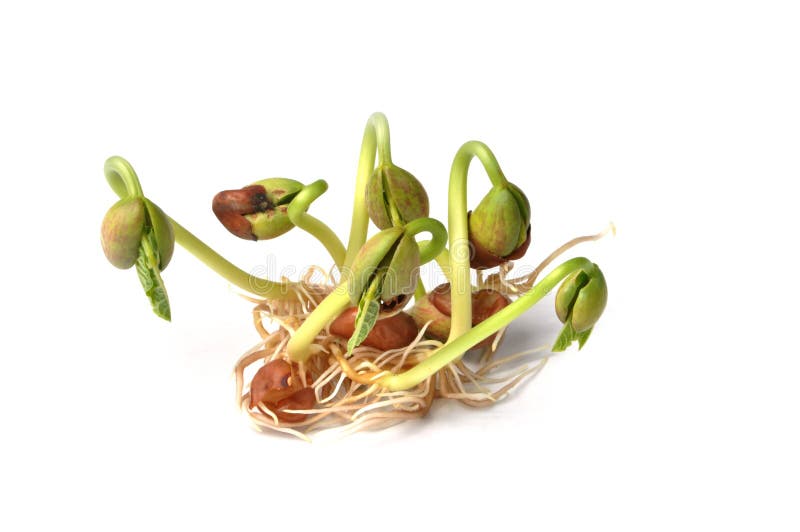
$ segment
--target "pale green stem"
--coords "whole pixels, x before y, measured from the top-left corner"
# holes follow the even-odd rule
[[[172,227],[176,242],[232,284],[247,292],[270,299],[283,300],[296,300],[296,295],[291,288],[295,283],[277,283],[251,275],[235,266],[220,255],[173,219],[167,217]],[[113,156],[106,161],[104,169],[106,178],[113,191],[121,198],[131,196],[142,196],[142,190],[137,176],[131,165],[123,157]]]
[[[468,141],[456,153],[451,169],[449,188],[449,206],[448,221],[450,260],[451,302],[452,313],[450,334],[448,341],[452,341],[464,334],[471,328],[471,305],[470,248],[468,233],[467,200],[467,177],[469,166],[473,157],[477,157],[482,163],[493,185],[504,186],[507,182],[493,153],[484,143],[477,141]]]
[[[310,348],[320,331],[324,329],[328,322],[340,314],[351,305],[347,282],[342,282],[321,302],[296,331],[287,344],[287,351],[290,359],[299,362],[305,361],[312,354]]]
[[[132,196],[142,197],[143,193],[141,187],[138,177],[136,173],[128,161],[121,157],[117,156],[112,156],[105,161],[104,168],[104,173],[108,183],[116,194],[121,198]]]
[[[589,271],[594,267],[592,262],[585,258],[579,257],[564,262],[547,275],[536,285],[509,305],[477,325],[464,334],[449,341],[429,357],[404,373],[388,376],[381,379],[379,383],[392,392],[412,388],[458,358],[475,345],[508,325],[539,301],[569,275],[579,269]]]
[[[285,283],[275,282],[252,275],[240,269],[220,255],[173,219],[168,217],[174,231],[176,242],[229,282],[239,288],[252,294],[275,300],[296,300],[296,293],[290,288],[297,283]]]
[[[451,282],[452,274],[450,262],[450,255],[448,250],[444,249],[435,259],[438,265],[446,278],[448,282]]]
[[[447,232],[442,223],[435,219],[431,218],[418,218],[406,224],[405,229],[407,235],[414,236],[422,232],[426,232],[430,233],[432,237],[430,241],[424,241],[419,243],[420,253],[420,265],[424,264],[436,258],[442,251],[446,245],[447,237]]]
[[[347,249],[343,265],[345,267],[351,267],[356,255],[365,242],[369,220],[366,205],[366,187],[375,167],[376,151],[377,147],[381,163],[391,164],[391,157],[389,139],[389,128],[387,118],[381,113],[374,113],[369,119],[365,128],[359,160],[357,174],[351,226]]]
[[[449,252],[445,247],[435,258],[435,260],[448,281],[448,283],[450,280]],[[414,294],[416,299],[418,300],[426,295],[427,291],[421,279],[420,280]],[[427,240],[419,243],[422,246],[428,244]]]
[[[418,278],[417,286],[414,293],[414,296],[417,301],[424,297],[425,296],[427,292],[424,284],[421,278],[419,280]]]
[[[319,180],[304,187],[290,203],[287,209],[287,213],[290,220],[294,225],[307,232],[319,240],[329,253],[337,267],[341,268],[345,257],[345,248],[335,233],[322,221],[310,215],[306,211],[312,202],[325,192],[329,188],[325,180]]]
[[[392,165],[390,137],[390,132],[387,117],[382,113],[378,112],[373,114],[370,118],[374,128],[377,139],[377,147],[378,165],[383,166]]]
[[[430,218],[419,218],[405,225],[406,232],[411,235],[415,235],[421,232],[429,232],[432,236],[431,241],[423,241],[418,243],[420,250],[420,266],[441,255],[446,244],[447,236],[446,228],[437,220]],[[427,293],[424,284],[421,279],[418,279],[417,286],[415,290],[414,297],[418,300],[422,298]]]

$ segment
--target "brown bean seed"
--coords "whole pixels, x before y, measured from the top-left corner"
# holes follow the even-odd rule
[[[390,317],[378,320],[362,344],[384,351],[404,347],[410,344],[415,338],[419,331],[416,324],[409,314],[401,312]],[[335,335],[345,338],[350,338],[354,331],[357,308],[353,307],[347,309],[331,323],[330,332]]]

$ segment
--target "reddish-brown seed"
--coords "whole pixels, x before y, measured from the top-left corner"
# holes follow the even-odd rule
[[[477,291],[472,294],[472,325],[475,326],[504,308],[511,302],[509,298],[499,292],[489,289],[483,289]],[[448,282],[438,286],[427,295],[429,299],[439,312],[448,317],[452,316],[451,297],[451,287]],[[477,344],[472,348],[480,348],[491,344],[497,334],[494,334]]]
[[[482,289],[472,294],[472,321],[474,326],[495,314],[507,306],[510,302],[509,298],[497,291],[489,289]]]
[[[412,317],[403,311],[390,317],[378,320],[362,344],[384,351],[404,347],[410,344],[416,337],[419,331]],[[335,335],[345,338],[351,338],[355,328],[356,306],[347,309],[331,323],[330,332]]]
[[[451,327],[451,317],[440,310],[434,302],[435,296],[429,294],[416,301],[410,313],[415,322],[420,329],[427,326],[425,330],[425,337],[443,342],[447,341]]]
[[[243,216],[260,212],[264,212],[273,207],[266,196],[266,189],[260,185],[250,185],[237,190],[225,190],[216,194],[212,201],[212,209],[217,218],[229,232],[243,239],[256,240],[256,236],[252,232],[251,223]]]
[[[280,359],[276,359],[266,364],[259,369],[253,378],[250,387],[250,407],[253,408],[261,402],[268,405],[273,404],[293,394],[297,390],[293,389],[289,381],[292,374],[292,368],[290,364],[284,360]]]
[[[309,414],[292,413],[284,412],[284,410],[305,410],[313,408],[316,403],[316,397],[313,388],[309,387],[305,387],[295,392],[290,396],[277,402],[273,411],[281,421],[292,423],[305,421]]]
[[[511,300],[499,292],[489,289],[482,289],[472,294],[472,322],[473,326],[477,325],[498,312],[510,304]],[[491,345],[496,336],[496,332],[473,347],[480,348]]]
[[[297,375],[298,366],[281,359],[277,359],[267,363],[257,371],[250,385],[250,408],[256,408],[261,403],[275,413],[279,420],[286,422],[299,422],[305,420],[307,415],[282,412],[282,410],[312,409],[317,402],[313,388],[303,386],[301,379]],[[311,376],[307,371],[306,382],[311,383]]]
[[[439,311],[449,317],[452,315],[451,308],[451,287],[450,283],[444,283],[433,289],[428,295],[430,300]]]

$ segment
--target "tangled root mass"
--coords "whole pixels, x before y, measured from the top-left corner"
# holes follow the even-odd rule
[[[470,363],[460,360],[448,365],[418,385],[408,390],[392,392],[368,381],[388,372],[398,373],[409,369],[429,356],[443,344],[438,341],[424,338],[424,327],[413,342],[406,347],[384,351],[361,345],[347,355],[346,339],[332,334],[326,329],[319,334],[314,342],[312,356],[298,368],[296,378],[302,380],[302,386],[312,388],[316,404],[312,408],[295,410],[286,408],[276,411],[274,404],[254,403],[250,387],[257,370],[276,360],[288,360],[286,349],[289,340],[305,319],[333,288],[332,275],[325,274],[325,282],[312,282],[312,277],[321,269],[313,268],[295,288],[296,299],[292,301],[254,300],[256,306],[253,311],[254,325],[263,339],[238,360],[235,367],[236,395],[239,406],[258,428],[287,433],[309,441],[312,434],[327,430],[347,434],[360,430],[384,428],[403,421],[426,416],[435,399],[450,399],[475,407],[491,406],[527,377],[537,374],[546,362],[546,358],[536,359],[532,365],[519,365],[520,359],[544,348],[530,350],[502,358],[495,357],[503,337],[502,330],[492,344],[482,349],[477,360]],[[532,280],[528,278],[507,280],[508,266],[491,277],[478,279],[479,288],[490,286],[510,297],[518,296]]]

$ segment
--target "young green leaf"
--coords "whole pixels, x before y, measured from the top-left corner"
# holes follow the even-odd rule
[[[374,326],[377,321],[380,309],[380,305],[376,300],[366,301],[362,301],[359,305],[355,323],[355,330],[348,342],[348,353],[352,352],[354,348],[362,343]]]
[[[377,322],[380,310],[380,304],[377,297],[381,284],[380,276],[376,276],[371,282],[368,288],[364,293],[359,301],[354,327],[354,331],[348,342],[348,354],[352,352],[354,348],[362,343]]]
[[[579,345],[579,350],[583,348],[584,345],[588,339],[593,329],[593,327],[592,327],[578,334],[577,338]]]
[[[165,320],[171,321],[171,313],[167,293],[159,269],[160,260],[158,254],[158,247],[152,229],[148,229],[142,238],[139,249],[139,255],[136,262],[136,268],[138,276],[146,295],[150,301],[155,314]]]
[[[559,335],[555,341],[552,348],[552,352],[560,352],[566,350],[571,345],[574,340],[578,339],[578,335],[572,326],[570,321],[568,319],[562,329]]]
[[[568,320],[564,325],[552,348],[552,352],[560,352],[565,350],[575,341],[577,341],[579,350],[583,347],[592,332],[592,328],[582,332],[578,333],[571,324],[571,320]]]

